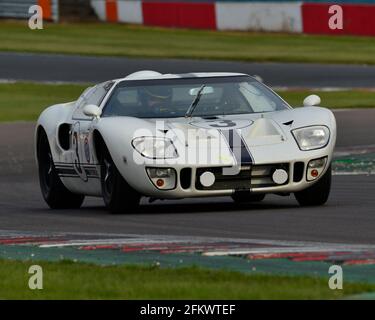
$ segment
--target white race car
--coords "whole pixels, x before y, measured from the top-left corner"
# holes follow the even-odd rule
[[[304,99],[304,107],[293,109],[272,90],[249,75],[234,73],[210,73],[162,74],[152,71],[140,71],[121,79],[108,81],[86,89],[77,101],[50,106],[40,116],[37,123],[35,138],[36,152],[41,189],[44,199],[51,208],[79,208],[86,196],[103,197],[106,206],[112,213],[133,212],[138,206],[143,195],[152,199],[176,199],[196,197],[231,196],[235,202],[261,201],[268,194],[288,195],[292,192],[302,206],[321,205],[327,201],[331,184],[331,163],[336,137],[336,124],[334,116],[330,110],[319,107],[320,98],[314,94]]]

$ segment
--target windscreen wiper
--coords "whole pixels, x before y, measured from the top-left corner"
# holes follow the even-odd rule
[[[202,85],[197,93],[197,94],[193,101],[188,109],[185,114],[185,118],[187,118],[191,117],[194,111],[198,104],[203,93],[203,91],[206,86],[207,85]]]

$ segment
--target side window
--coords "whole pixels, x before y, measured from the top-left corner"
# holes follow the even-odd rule
[[[85,120],[90,118],[83,114],[83,108],[88,104],[93,104],[99,106],[114,83],[112,82],[105,82],[94,87],[86,89],[77,102],[77,108],[74,113],[73,115],[73,119],[77,119],[78,120],[83,119]]]
[[[94,87],[89,87],[84,90],[84,91],[81,95],[76,102],[76,105],[78,108],[82,106],[86,103],[87,96],[91,94],[89,93],[95,89]]]
[[[87,104],[93,104],[99,106],[103,100],[110,88],[112,87],[113,83],[114,82],[109,82],[111,83],[105,82],[107,83],[100,84],[95,87],[95,91],[87,98]]]
[[[262,112],[275,111],[277,107],[276,103],[273,101],[257,88],[248,83],[241,83],[239,90],[249,103],[254,112]]]

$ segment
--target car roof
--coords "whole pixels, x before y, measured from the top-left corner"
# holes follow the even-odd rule
[[[217,72],[201,72],[195,73],[173,74],[162,74],[155,71],[145,70],[143,71],[139,71],[131,74],[123,78],[116,79],[119,81],[143,80],[156,80],[169,79],[196,78],[219,77],[244,76],[248,76],[247,74],[239,73]]]

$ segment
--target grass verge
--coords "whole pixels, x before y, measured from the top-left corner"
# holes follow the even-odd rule
[[[29,30],[27,22],[9,21],[1,21],[0,26],[0,51],[7,51],[71,54],[140,57],[216,59],[225,60],[291,62],[340,63],[365,64],[375,64],[375,42],[373,38],[364,37],[336,36],[325,36],[293,34],[235,32],[224,32],[196,30],[154,28],[119,24],[90,23],[46,24],[43,30]]]
[[[346,283],[343,290],[330,290],[327,283],[327,279],[304,277],[275,276],[267,275],[248,275],[236,272],[207,270],[195,267],[171,269],[164,269],[153,267],[119,266],[100,266],[67,261],[57,262],[28,262],[0,260],[0,277],[2,283],[0,287],[0,299],[334,299],[375,290],[375,285]],[[43,290],[29,290],[28,285],[29,278],[28,269],[32,264],[39,264],[43,269]]]
[[[48,84],[24,83],[8,83],[4,84],[0,84],[0,121],[35,121],[43,110],[47,107],[54,104],[67,102],[76,100],[87,86],[66,84],[62,85]]]
[[[277,93],[286,100],[290,105],[294,107],[301,106],[303,102],[304,98],[311,94],[316,94],[320,96],[322,100],[322,106],[327,107],[331,109],[350,108],[371,108],[375,107],[375,91],[372,91],[356,89],[356,90],[323,91],[321,90],[298,90],[282,91]]]
[[[76,100],[87,86],[75,84],[49,84],[27,83],[8,83],[4,84],[0,84],[0,121],[35,121],[43,109],[52,104],[61,103]],[[375,91],[354,90],[326,92],[322,91],[283,91],[278,93],[293,106],[301,106],[304,98],[311,93],[315,93],[321,96],[324,106],[328,106],[332,108],[370,108],[375,107]]]

